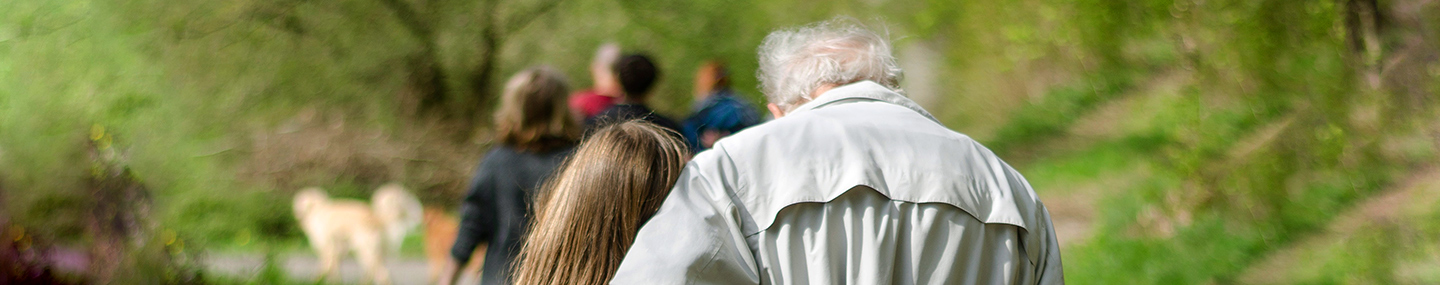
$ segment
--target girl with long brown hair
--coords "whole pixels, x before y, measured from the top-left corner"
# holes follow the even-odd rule
[[[584,141],[547,186],[536,202],[536,217],[520,253],[513,275],[516,284],[603,284],[611,279],[641,226],[656,212],[678,177],[685,161],[689,159],[688,149],[676,133],[644,121],[632,120],[603,127]]]

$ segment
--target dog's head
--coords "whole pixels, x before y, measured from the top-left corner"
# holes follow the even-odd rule
[[[312,212],[318,207],[328,202],[328,195],[326,195],[324,191],[316,187],[310,187],[301,190],[295,197],[293,203],[294,211],[297,219],[302,219]]]
[[[375,214],[384,226],[392,251],[398,251],[400,244],[407,232],[413,229],[422,222],[422,211],[423,205],[399,183],[390,183],[380,187],[372,198],[372,206]]]
[[[388,224],[398,226],[406,230],[412,229],[417,226],[422,222],[422,205],[406,188],[397,183],[389,183],[381,186],[373,196],[372,201],[377,216]]]

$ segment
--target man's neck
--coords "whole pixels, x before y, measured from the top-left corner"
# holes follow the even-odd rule
[[[768,104],[767,108],[768,108],[774,118],[781,118],[788,114],[801,105],[810,101],[839,86],[834,84],[825,84],[818,87],[812,92],[791,106],[787,109],[783,109],[777,105],[773,104]]]
[[[833,89],[841,85],[829,84],[825,84],[820,86],[807,96],[808,100],[812,100]]]

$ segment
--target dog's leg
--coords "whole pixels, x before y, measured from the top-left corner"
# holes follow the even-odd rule
[[[343,248],[339,247],[336,241],[332,239],[328,239],[324,244],[314,244],[320,262],[321,272],[320,277],[326,282],[340,282],[340,279],[337,279],[337,269],[340,257],[343,252]]]
[[[379,259],[381,260],[374,261],[375,265],[372,265],[372,270],[374,273],[375,284],[382,285],[392,285],[390,278],[388,268],[385,267],[383,263],[383,259]]]
[[[390,284],[389,272],[384,263],[384,254],[387,249],[380,232],[373,235],[357,236],[355,243],[356,258],[368,274],[369,279],[373,280],[374,284],[386,285]]]

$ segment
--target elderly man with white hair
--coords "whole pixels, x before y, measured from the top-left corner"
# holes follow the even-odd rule
[[[898,89],[901,74],[886,39],[846,18],[771,33],[760,47],[760,80],[776,119],[725,138],[689,162],[658,213],[639,231],[612,284],[1063,284],[1059,248],[1048,212],[1023,177],[989,150],[967,136],[948,129]]]

